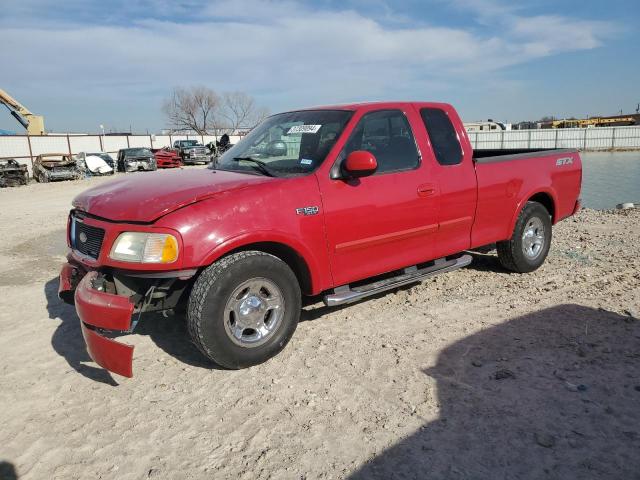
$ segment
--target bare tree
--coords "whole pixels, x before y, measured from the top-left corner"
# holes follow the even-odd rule
[[[197,86],[188,88],[178,87],[174,89],[170,97],[164,102],[163,111],[167,117],[172,127],[179,130],[191,130],[195,131],[199,134],[203,135],[217,128],[216,119],[216,113],[220,106],[220,98],[213,90],[203,86]]]
[[[242,128],[252,128],[269,115],[268,109],[257,106],[253,97],[243,92],[236,92],[223,93],[219,114],[220,125],[232,133]]]

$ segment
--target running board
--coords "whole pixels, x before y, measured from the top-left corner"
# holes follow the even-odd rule
[[[450,272],[469,265],[473,259],[470,255],[464,255],[455,259],[447,260],[443,258],[435,261],[433,265],[420,269],[415,266],[404,269],[403,273],[397,276],[352,288],[348,285],[335,288],[334,293],[328,294],[323,297],[323,301],[326,306],[336,306],[355,302],[366,297],[370,296],[411,283],[418,282],[430,277],[440,274]]]

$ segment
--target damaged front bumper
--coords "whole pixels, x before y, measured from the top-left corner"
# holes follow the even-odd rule
[[[127,377],[132,377],[133,346],[117,342],[105,335],[111,332],[130,332],[132,328],[132,316],[134,309],[134,304],[126,297],[102,291],[95,287],[100,273],[94,271],[86,272],[67,262],[62,268],[60,275],[59,298],[69,303],[74,300],[77,313],[80,319],[82,332],[90,357],[100,366],[112,372]]]

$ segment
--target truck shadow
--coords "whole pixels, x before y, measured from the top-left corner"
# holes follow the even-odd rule
[[[137,326],[134,333],[141,335],[148,335],[153,342],[161,349],[171,356],[184,363],[197,367],[209,369],[223,369],[207,359],[197,348],[191,341],[188,330],[185,314],[177,313],[166,317],[158,313],[149,313],[142,316],[140,322]]]
[[[7,461],[0,461],[0,480],[16,480],[19,478],[17,473],[13,464]]]
[[[560,478],[565,479],[640,478],[640,321],[611,312],[575,305],[562,305],[519,317],[465,338],[445,348],[439,355],[436,364],[423,372],[435,381],[439,418],[422,426],[418,431],[379,454],[351,476],[351,480],[378,479],[456,479],[460,478],[519,479]],[[415,412],[420,415],[420,404]]]
[[[67,361],[70,366],[79,373],[92,380],[114,386],[119,385],[109,373],[109,372],[99,367],[95,367],[87,364],[92,362],[86,350],[84,339],[80,327],[80,321],[73,306],[65,303],[58,298],[59,278],[56,276],[44,284],[44,292],[47,302],[47,309],[50,319],[61,321],[52,336],[51,343],[54,350]]]

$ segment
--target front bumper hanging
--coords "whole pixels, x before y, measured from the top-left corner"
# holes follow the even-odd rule
[[[111,339],[105,336],[106,331],[129,332],[132,324],[131,318],[134,310],[134,304],[126,297],[97,290],[93,285],[98,276],[98,272],[92,271],[85,274],[71,264],[65,263],[62,268],[60,275],[59,295],[61,299],[68,302],[73,294],[77,313],[80,319],[82,332],[90,357],[100,366],[114,373],[127,377],[132,377],[132,363],[134,347]]]

